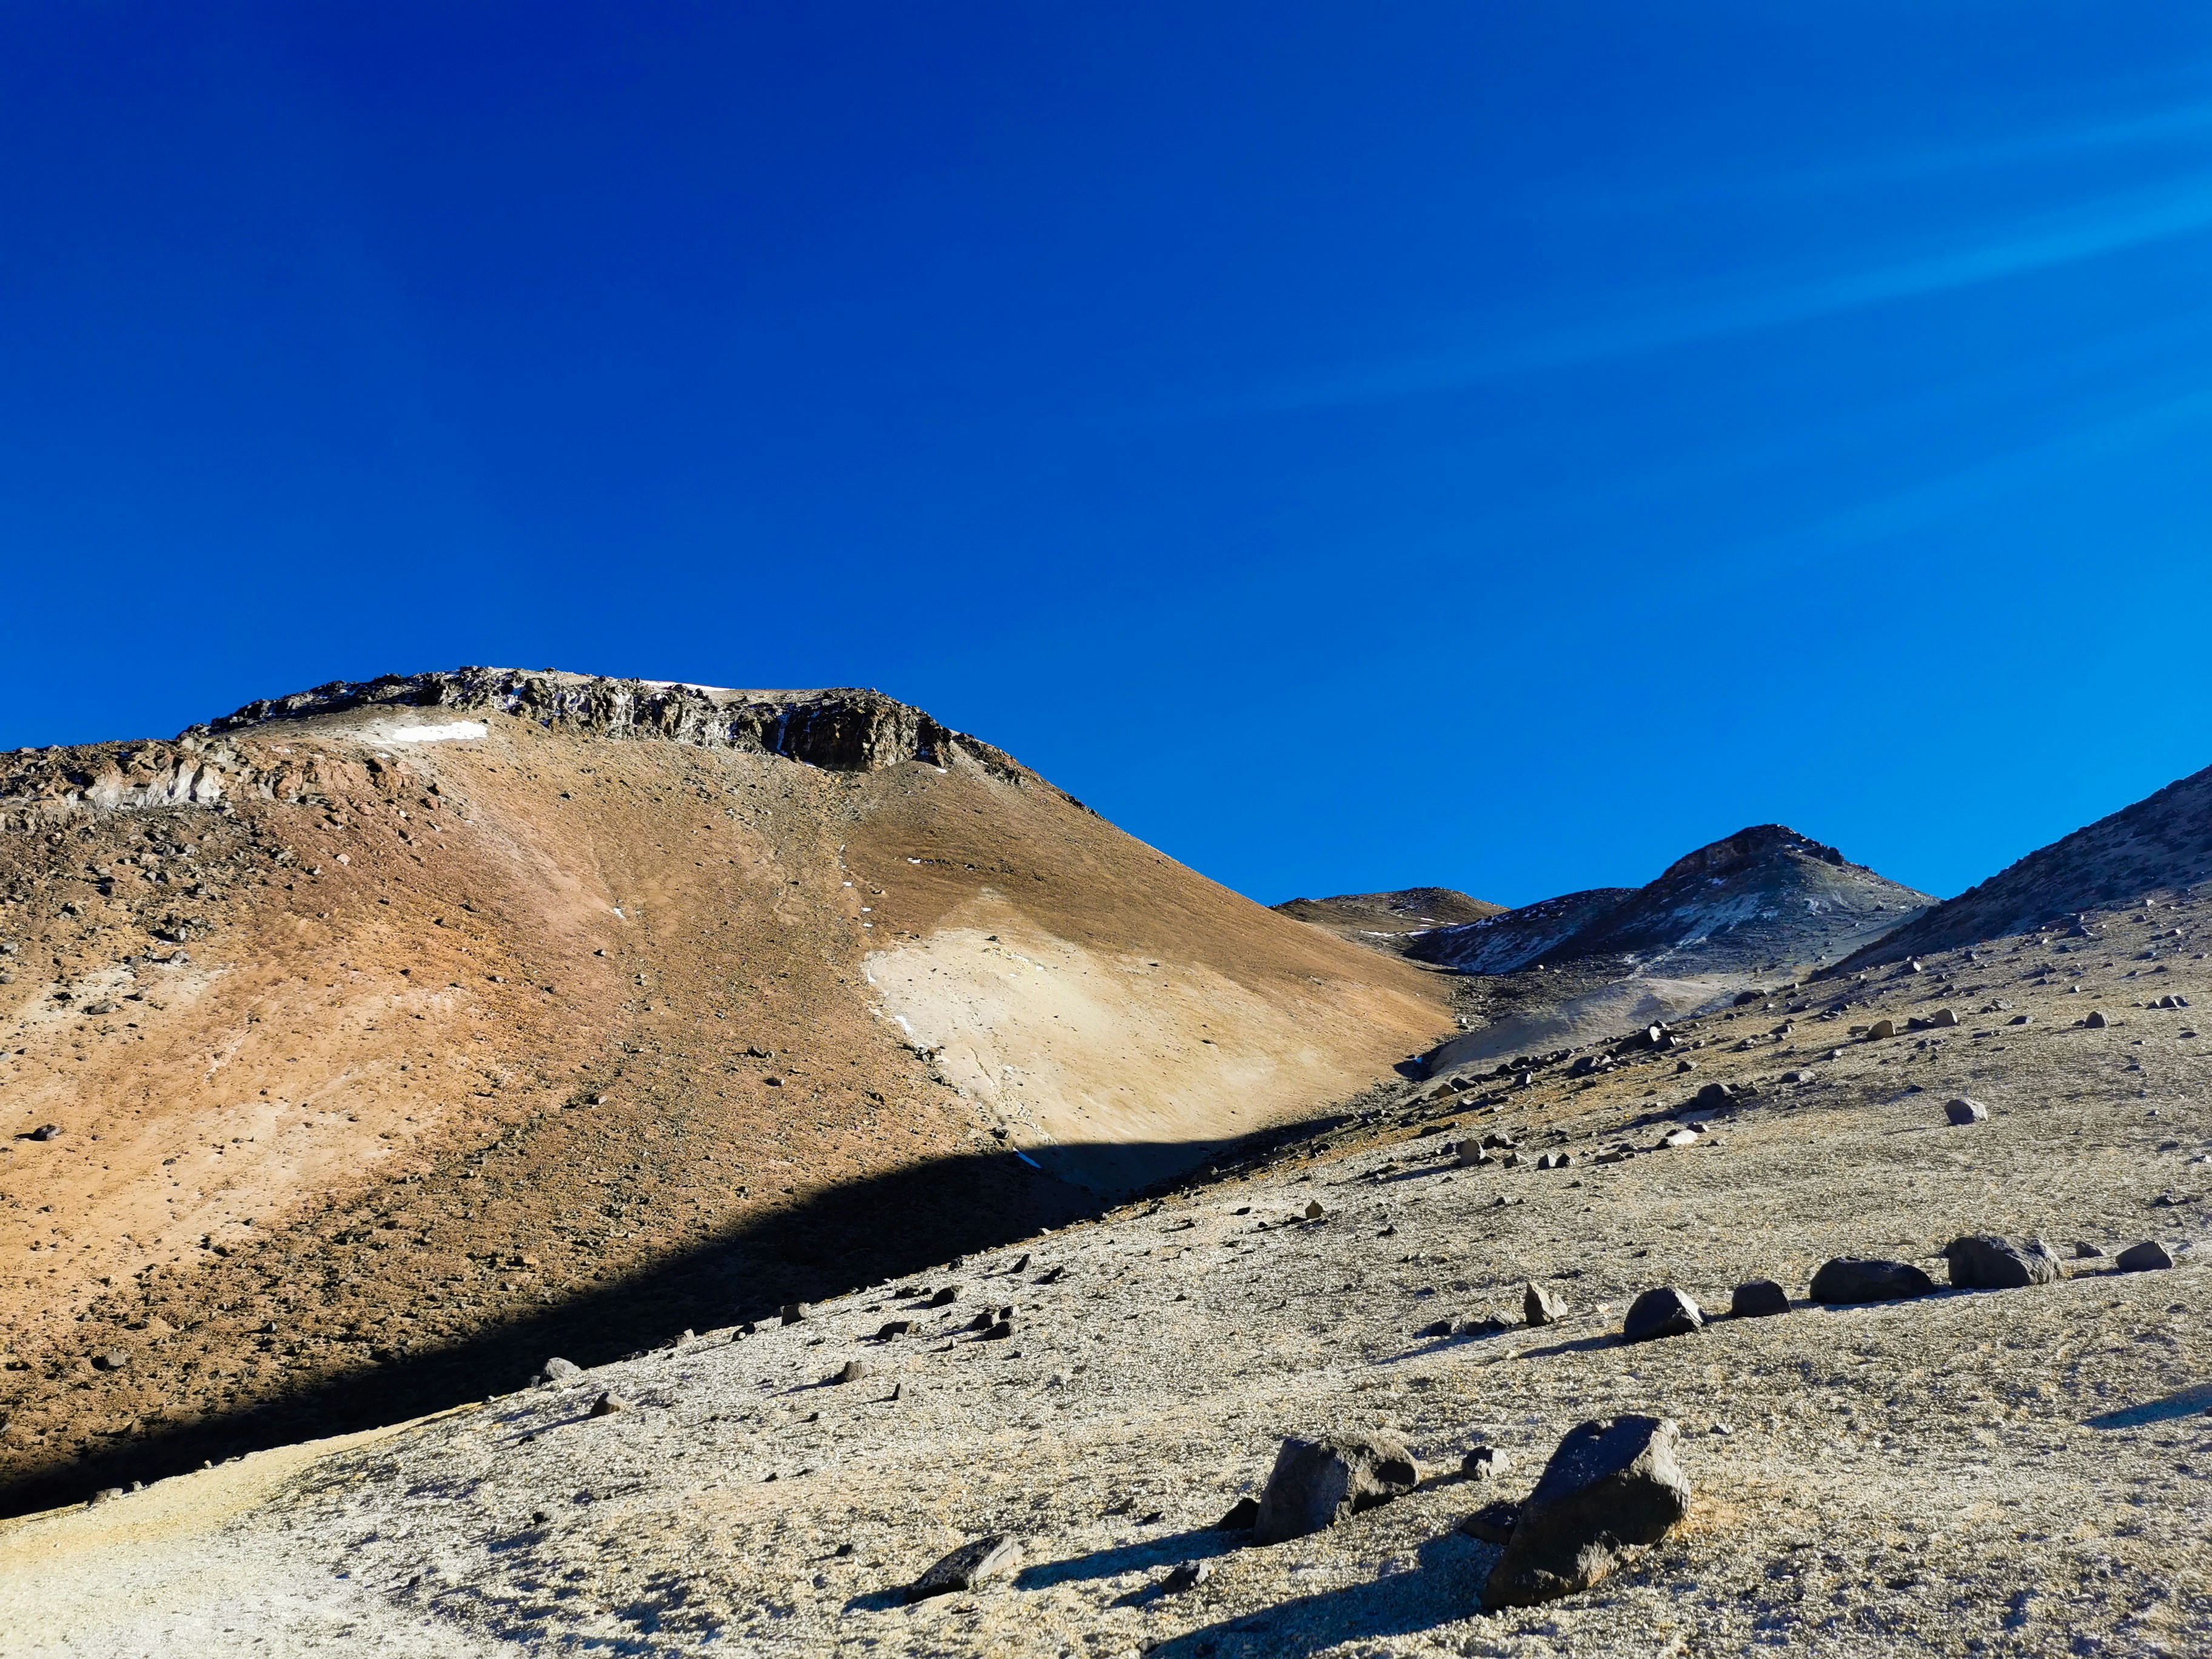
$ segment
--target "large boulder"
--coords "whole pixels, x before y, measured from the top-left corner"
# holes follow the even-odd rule
[[[1643,1293],[1631,1306],[1624,1320],[1622,1340],[1632,1344],[1668,1336],[1692,1334],[1701,1329],[1705,1322],[1702,1312],[1696,1302],[1682,1292],[1668,1286]]]
[[[2171,1255],[2160,1243],[2147,1240],[2123,1249],[2115,1259],[2115,1265],[2118,1271],[2127,1273],[2171,1268],[2174,1264]]]
[[[1772,1280],[1757,1279],[1737,1285],[1732,1294],[1730,1313],[1734,1318],[1761,1317],[1788,1314],[1790,1310],[1790,1298],[1780,1285]]]
[[[1672,1421],[1642,1415],[1582,1423],[1562,1438],[1531,1496],[1520,1507],[1507,1542],[1486,1584],[1483,1601],[1492,1608],[1533,1605],[1584,1590],[1604,1578],[1626,1552],[1655,1543],[1683,1518],[1689,1506],[1690,1486],[1674,1460],[1678,1426]]]
[[[2024,1242],[1996,1236],[1966,1236],[1953,1241],[1945,1250],[1951,1285],[1957,1288],[1992,1290],[2021,1288],[2054,1282],[2065,1276],[2060,1261],[2047,1243],[2039,1238]]]
[[[1844,1257],[1829,1260],[1814,1274],[1809,1294],[1814,1302],[1827,1304],[1852,1304],[1903,1299],[1931,1294],[1937,1288],[1926,1273],[1910,1264],[1891,1261]]]
[[[1419,1484],[1422,1471],[1400,1439],[1384,1433],[1350,1433],[1310,1441],[1288,1437],[1283,1443],[1260,1503],[1254,1527],[1254,1543],[1267,1546],[1322,1530],[1357,1511],[1370,1508],[1410,1492]]]

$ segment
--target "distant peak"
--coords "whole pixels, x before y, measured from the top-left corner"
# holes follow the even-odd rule
[[[1837,848],[1814,841],[1782,824],[1751,826],[1691,853],[1670,866],[1659,878],[1663,881],[1681,877],[1720,874],[1772,858],[1794,854],[1840,867],[1849,863]]]

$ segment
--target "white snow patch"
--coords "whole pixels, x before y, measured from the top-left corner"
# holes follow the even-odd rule
[[[398,728],[390,734],[390,740],[398,742],[433,742],[482,738],[488,735],[488,726],[482,722],[459,721],[434,726],[414,726]]]

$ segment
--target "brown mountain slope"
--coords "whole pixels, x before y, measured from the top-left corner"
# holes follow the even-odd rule
[[[0,774],[0,1247],[23,1265],[0,1294],[0,1477],[12,1508],[69,1491],[138,1446],[218,1452],[244,1412],[263,1443],[470,1394],[549,1349],[637,1345],[632,1332],[767,1307],[1073,1213],[1084,1196],[1042,1169],[1102,1188],[1157,1176],[1228,1137],[1355,1090],[1449,1023],[1428,976],[1273,915],[1134,842],[1001,753],[873,692],[734,693],[557,675],[470,671],[324,690],[252,709],[179,739],[17,754]]]
[[[2212,768],[2171,783],[2154,794],[2028,854],[2003,871],[1856,952],[1831,970],[1836,974],[2022,933],[2091,909],[2131,902],[2147,894],[2189,886],[2212,876]]]

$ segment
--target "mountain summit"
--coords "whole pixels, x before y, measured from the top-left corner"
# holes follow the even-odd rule
[[[1431,1061],[1438,1067],[1669,1018],[1741,989],[1759,977],[1790,977],[1829,963],[1923,914],[1935,900],[1846,860],[1838,850],[1777,823],[1750,827],[1684,855],[1644,888],[1589,890],[1417,936],[1405,948],[1408,957],[1477,975],[1513,975],[1468,1023],[1477,1028],[1446,1045]]]

